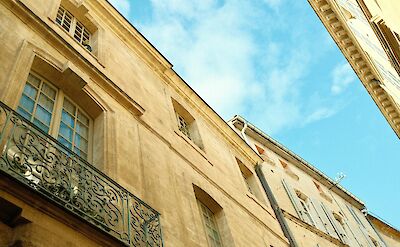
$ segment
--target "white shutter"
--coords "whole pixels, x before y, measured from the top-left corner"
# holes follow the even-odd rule
[[[301,220],[306,221],[307,219],[308,218],[304,216],[303,208],[301,204],[300,203],[299,199],[297,196],[297,195],[291,186],[283,179],[282,178],[282,183],[293,205],[298,215]]]
[[[355,221],[357,222],[358,226],[359,229],[368,245],[368,246],[373,247],[375,247],[374,243],[372,241],[369,236],[369,235],[362,222],[352,207],[346,204],[346,206],[352,215]]]
[[[321,213],[318,211],[322,211],[317,208],[321,207],[319,205],[319,201],[313,198],[309,198],[309,199],[311,206],[311,214],[312,216],[316,227],[322,231],[328,234],[330,234],[327,229],[325,225],[324,218],[321,217]]]
[[[358,239],[357,236],[349,225],[348,223],[349,217],[346,216],[348,215],[343,212],[345,212],[343,209],[346,204],[342,202],[339,198],[338,201],[331,192],[331,196],[334,200],[340,209],[341,214],[344,216],[345,230],[348,234],[347,235],[349,241],[349,245],[352,247],[353,246],[362,246],[362,245]]]
[[[343,231],[342,227],[337,224],[335,219],[330,209],[326,207],[323,203],[321,203],[321,207],[322,207],[327,217],[331,223],[331,224],[333,227],[339,238],[343,243],[347,243],[347,237],[345,233]]]
[[[313,205],[315,208],[326,230],[324,231],[333,237],[338,238],[338,236],[334,228],[322,207],[322,203],[321,202],[317,200],[313,200]]]

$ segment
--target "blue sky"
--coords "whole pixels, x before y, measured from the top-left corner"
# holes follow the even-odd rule
[[[174,65],[174,69],[184,78],[217,113],[227,120],[238,113],[334,179],[338,172],[346,173],[346,178],[340,183],[367,204],[368,209],[400,229],[400,215],[398,207],[400,203],[400,168],[397,155],[400,148],[400,142],[372,100],[306,0],[301,1],[285,0],[142,0],[111,0],[121,13]]]

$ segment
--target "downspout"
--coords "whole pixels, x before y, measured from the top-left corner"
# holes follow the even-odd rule
[[[262,171],[262,166],[258,163],[255,168],[256,173],[260,181],[267,196],[274,211],[278,221],[285,236],[288,240],[290,245],[290,247],[298,247],[299,245],[297,244],[291,231],[282,212],[274,195],[265,178],[264,174]]]
[[[242,138],[244,139],[244,140],[249,146],[250,147],[253,149],[249,142],[245,133],[245,132],[248,127],[247,121],[244,121],[244,125],[241,131]]]
[[[262,168],[260,164],[255,165],[255,170],[270,203],[274,211],[281,228],[283,232],[285,237],[289,240],[290,247],[299,247],[299,246],[296,242],[292,233],[287,223],[274,195],[266,180],[261,168]],[[245,132],[248,127],[247,121],[245,119],[244,121],[244,125],[241,131],[241,133],[242,137],[247,144],[253,149],[249,142],[245,133]]]

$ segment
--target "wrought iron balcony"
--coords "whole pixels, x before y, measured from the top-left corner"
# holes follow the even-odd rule
[[[129,246],[163,246],[159,213],[87,162],[49,135],[45,133],[0,101],[0,171],[17,180],[64,209],[74,214],[99,229],[119,240]]]

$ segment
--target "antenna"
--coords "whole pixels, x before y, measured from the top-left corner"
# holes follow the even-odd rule
[[[343,172],[339,172],[338,174],[337,172],[337,175],[334,180],[335,181],[334,184],[328,189],[330,190],[342,181],[346,176]]]

